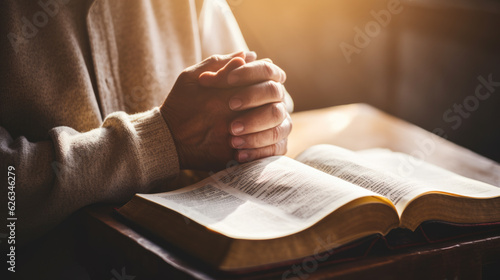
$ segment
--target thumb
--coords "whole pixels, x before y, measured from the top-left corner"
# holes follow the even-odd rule
[[[199,78],[199,82],[202,86],[209,87],[226,88],[231,87],[227,82],[227,77],[230,72],[235,69],[241,66],[245,65],[245,60],[241,57],[234,57],[225,65],[216,72],[206,71],[200,74]]]
[[[237,52],[225,55],[213,55],[207,58],[197,65],[196,65],[192,67],[196,69],[193,72],[195,73],[197,77],[203,72],[210,71],[216,72],[217,71],[223,67],[230,61],[234,58],[238,57],[244,59],[245,59],[246,55],[246,52],[242,51],[238,52]]]

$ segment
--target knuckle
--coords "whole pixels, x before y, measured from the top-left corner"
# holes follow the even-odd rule
[[[219,62],[222,59],[220,55],[212,55],[210,56],[206,59],[207,63],[215,63]]]
[[[281,83],[285,83],[285,82],[287,78],[286,72],[282,70],[280,70],[280,81]]]
[[[252,135],[248,135],[245,139],[246,139],[247,148],[260,148],[266,146],[268,141],[269,136],[267,135],[265,135],[265,133],[260,132]]]
[[[282,101],[284,97],[283,89],[282,91],[282,86],[280,83],[273,81],[268,81],[267,84],[267,89],[268,95],[270,95],[273,99]]]
[[[288,134],[290,134],[293,128],[293,123],[290,116],[288,116]]]
[[[285,138],[277,143],[271,146],[275,147],[274,148],[273,155],[284,155],[287,151],[286,142]]]
[[[193,71],[193,69],[189,68],[187,68],[183,70],[179,75],[179,79],[181,79],[185,78],[190,75]]]
[[[209,58],[209,60],[213,61],[214,62],[220,61],[218,60],[220,59],[218,55],[211,55]]]
[[[263,65],[264,70],[265,74],[267,74],[268,77],[273,77],[275,74],[274,67],[273,69],[272,64],[264,62]]]
[[[287,140],[286,138],[284,139],[279,143],[280,149],[279,154],[282,155],[286,154],[288,150],[287,145]]]
[[[179,75],[177,79],[177,82],[184,83],[189,81],[190,79],[191,81],[191,76],[193,75],[194,69],[186,68],[188,69],[183,70]]]
[[[282,122],[285,118],[285,113],[286,111],[282,103],[280,102],[278,103],[273,103],[269,106],[271,106],[271,114],[276,123],[278,123]]]
[[[272,129],[272,143],[278,143],[281,139],[281,128],[282,127],[278,126]]]
[[[270,156],[277,155],[278,147],[278,145],[276,144],[272,144],[274,145],[269,146],[270,154]]]
[[[254,135],[245,135],[241,136],[238,136],[244,140],[244,144],[236,148],[243,149],[253,149],[257,147],[258,147],[258,143],[257,143]]]
[[[288,136],[291,130],[291,128],[286,118],[285,121],[272,129],[272,137],[273,143],[278,143],[284,139]]]

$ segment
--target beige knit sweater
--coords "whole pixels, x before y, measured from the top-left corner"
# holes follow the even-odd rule
[[[83,206],[99,202],[126,202],[135,192],[147,192],[163,186],[179,172],[176,150],[169,130],[157,108],[167,96],[178,74],[185,68],[214,53],[228,53],[247,48],[226,1],[210,0],[203,1],[187,0],[45,0],[41,1],[21,0],[8,0],[0,2],[0,152],[1,220],[5,221],[7,210],[7,174],[9,165],[15,167],[15,209],[17,242],[29,240],[43,233]]]

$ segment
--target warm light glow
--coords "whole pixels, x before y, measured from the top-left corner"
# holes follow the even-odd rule
[[[341,131],[347,127],[351,122],[352,120],[352,116],[344,112],[332,112],[332,113],[328,115],[325,121],[329,124],[328,128],[330,133],[337,133]]]

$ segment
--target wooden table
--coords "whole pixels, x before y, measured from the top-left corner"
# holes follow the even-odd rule
[[[287,155],[293,157],[312,145],[319,144],[332,144],[354,150],[358,150],[379,147],[416,156],[418,158],[422,156],[424,160],[470,178],[486,182],[493,185],[500,186],[500,165],[469,150],[448,141],[416,126],[389,115],[373,107],[363,104],[353,104],[297,113],[292,116],[293,122],[293,129],[289,139],[289,150]],[[424,144],[434,145],[428,153]]]
[[[500,165],[410,124],[390,116],[368,105],[355,104],[293,114],[294,127],[289,142],[289,156],[293,157],[311,145],[323,143],[333,144],[355,150],[376,147],[382,147],[411,154],[460,174],[495,185],[500,187]],[[318,269],[301,277],[285,274],[292,266],[245,275],[244,279],[329,279],[335,277],[341,279],[375,278],[394,279],[478,279],[482,276],[500,277],[500,231],[494,231],[487,234],[413,248],[372,254],[362,259],[352,262],[320,265]],[[91,206],[82,211],[79,218],[84,228],[83,238],[84,242],[80,242],[83,263],[92,268],[94,274],[110,279],[118,277],[109,271],[138,277],[135,279],[203,279],[232,278],[217,274],[204,265],[193,260],[169,244],[165,244],[139,229],[129,226],[127,222],[112,214],[113,210],[111,206]]]

